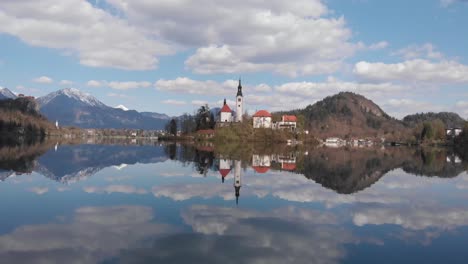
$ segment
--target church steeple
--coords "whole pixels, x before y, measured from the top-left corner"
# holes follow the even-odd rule
[[[236,96],[243,96],[242,93],[242,89],[241,80],[239,77],[239,82],[237,94]]]
[[[242,122],[244,112],[243,103],[243,96],[242,91],[241,78],[239,78],[239,82],[238,89],[236,97],[236,122]]]

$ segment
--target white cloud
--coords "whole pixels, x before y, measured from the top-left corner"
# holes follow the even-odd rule
[[[387,48],[389,45],[390,44],[386,41],[382,41],[377,43],[372,44],[367,48],[370,50],[379,50]]]
[[[49,191],[48,187],[34,187],[28,190],[38,195],[42,195],[48,192]]]
[[[403,98],[399,99],[392,98],[382,103],[381,107],[387,110],[389,114],[400,119],[410,113],[429,112],[437,112],[445,110],[448,111],[449,109],[443,107],[429,102],[418,101],[411,99],[407,99]]]
[[[113,89],[122,90],[134,89],[141,88],[147,88],[152,86],[153,85],[149,82],[144,81],[140,82],[131,81],[125,82],[117,82],[113,81],[111,82],[106,82],[106,86],[107,86]]]
[[[87,193],[105,193],[110,194],[114,193],[135,194],[146,194],[147,192],[146,190],[142,188],[138,188],[134,186],[128,185],[111,185],[102,187],[92,186],[88,186],[83,188],[83,190]]]
[[[125,94],[115,93],[108,93],[107,96],[112,97],[120,98],[124,98],[127,99],[131,97]]]
[[[184,105],[187,103],[184,101],[178,100],[168,99],[161,102],[164,104],[175,105]]]
[[[91,80],[87,82],[87,86],[94,87],[108,87],[117,90],[126,90],[142,88],[148,88],[152,86],[152,83],[145,81],[127,81],[123,82],[115,81],[107,81],[103,80],[99,81],[95,80]]]
[[[468,66],[459,63],[455,61],[449,61],[433,62],[423,59],[416,59],[394,64],[374,63],[363,61],[357,63],[354,68],[354,73],[359,77],[375,81],[381,81],[385,82],[392,81],[414,82],[447,84],[464,84],[468,83]]]
[[[12,232],[0,235],[0,256],[5,263],[15,263],[19,262],[28,263],[98,263],[116,256],[123,250],[129,249],[146,239],[173,232],[174,228],[170,226],[153,222],[154,213],[152,208],[140,206],[116,206],[112,207],[82,207],[74,211],[73,218],[65,223],[52,223],[20,226]],[[17,261],[20,256],[21,261]]]
[[[91,80],[89,81],[88,81],[86,85],[92,87],[99,87],[103,86],[102,82],[101,81]]]
[[[353,55],[359,46],[350,41],[352,34],[343,17],[335,17],[321,0],[300,0],[293,3],[287,3],[281,0],[272,0],[267,3],[254,0],[235,2],[227,0],[204,0],[200,2],[182,1],[168,3],[159,1],[130,0],[107,0],[126,17],[131,24],[136,25],[154,35],[183,47],[197,48],[196,52],[186,60],[186,66],[198,73],[226,73],[271,71],[291,76],[330,73],[336,71],[341,65],[343,60]]]
[[[455,3],[460,2],[466,2],[464,3],[468,2],[467,0],[440,0],[440,2],[443,7],[447,7]]]
[[[295,109],[306,106],[324,98],[325,97],[343,91],[349,91],[362,94],[366,96],[379,97],[388,98],[389,95],[393,95],[398,92],[406,91],[407,87],[387,82],[385,83],[366,83],[346,82],[330,77],[326,82],[292,82],[273,87],[263,83],[256,85],[252,85],[243,83],[243,90],[247,109],[248,107],[255,108],[262,106],[267,106],[271,111]],[[219,82],[210,80],[204,81],[199,81],[184,77],[180,77],[172,80],[159,80],[154,84],[157,90],[176,93],[210,96],[218,96],[220,99],[213,103],[220,106],[223,97],[227,99],[230,105],[235,105],[228,98],[234,98],[236,93],[238,84],[238,80],[227,80],[223,82]],[[208,102],[205,100],[193,100],[193,104],[198,105]]]
[[[146,33],[141,29],[131,25],[125,19],[112,15],[104,10],[93,6],[89,1],[73,0],[65,0],[59,1],[45,0],[43,1],[3,1],[0,13],[0,32],[9,34],[17,37],[30,45],[58,49],[70,54],[78,56],[81,64],[93,67],[108,67],[132,70],[145,70],[155,68],[158,62],[156,56],[169,54],[173,53],[173,48]]]
[[[60,83],[60,85],[68,86],[73,85],[73,82],[68,80],[61,80]]]
[[[42,77],[39,77],[33,80],[34,82],[44,84],[49,84],[53,83],[53,79],[49,78],[51,77],[44,76],[40,76]]]
[[[419,45],[412,45],[394,52],[393,55],[400,56],[408,60],[421,58],[434,59],[441,59],[445,56],[443,54],[437,51],[436,52],[436,48],[433,44],[429,43],[425,43],[427,44]]]
[[[407,229],[418,230],[425,229],[433,227],[448,230],[458,227],[468,225],[468,209],[464,208],[456,208],[438,207],[433,205],[425,206],[403,206],[401,205],[397,207],[383,207],[385,206],[375,207],[371,206],[360,209],[355,212],[353,217],[353,221],[357,226],[390,224],[402,226]]]
[[[203,95],[223,95],[236,94],[238,82],[233,80],[228,80],[222,83],[210,80],[204,81],[199,81],[191,79],[184,77],[180,77],[173,80],[165,80],[163,79],[156,81],[155,86],[158,90],[163,91],[178,93],[183,93]]]

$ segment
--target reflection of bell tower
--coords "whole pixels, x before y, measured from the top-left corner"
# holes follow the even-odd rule
[[[238,89],[236,97],[236,121],[238,122],[242,122],[243,108],[243,98],[242,89],[241,80],[239,77],[239,82]]]
[[[236,200],[236,204],[238,204],[238,200],[240,195],[241,179],[241,161],[235,161],[235,165],[234,170],[235,168],[234,177],[234,184]]]

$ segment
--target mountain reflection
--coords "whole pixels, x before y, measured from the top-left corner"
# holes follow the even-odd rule
[[[126,145],[92,144],[64,145],[45,143],[28,147],[0,148],[0,176],[3,180],[13,174],[30,173],[34,171],[53,180],[65,183],[73,183],[89,177],[105,168],[113,166],[120,168],[137,163],[150,164],[173,160],[193,166],[196,172],[205,176],[210,172],[218,172],[222,183],[232,174],[241,185],[241,171],[251,167],[255,173],[261,174],[279,171],[286,171],[298,174],[338,193],[349,194],[364,190],[375,183],[390,171],[400,168],[408,173],[421,176],[451,178],[457,176],[464,171],[467,165],[454,153],[447,149],[415,148],[389,148],[385,149],[371,148],[317,148],[307,149],[285,146],[274,149],[250,147],[194,146],[181,144],[147,145]],[[234,192],[239,196],[239,189]]]

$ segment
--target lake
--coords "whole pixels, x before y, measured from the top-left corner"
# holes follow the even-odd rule
[[[51,142],[24,147],[0,148],[0,214],[0,258],[2,263],[465,263],[468,258],[468,177],[466,170],[468,163],[455,153],[447,149],[393,148],[344,148],[273,146],[192,146],[180,144],[84,144],[64,145]]]

